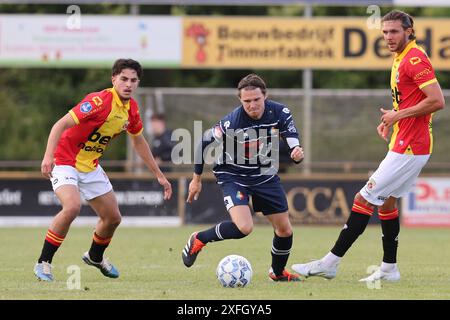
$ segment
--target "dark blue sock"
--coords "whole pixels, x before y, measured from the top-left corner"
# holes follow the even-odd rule
[[[273,244],[271,251],[272,259],[272,268],[275,275],[281,275],[287,263],[292,245],[293,239],[293,235],[286,237],[280,237],[274,233]]]
[[[235,224],[231,221],[224,221],[209,229],[202,231],[197,234],[197,239],[198,239],[205,244],[209,242],[216,241],[220,241],[228,239],[239,239],[247,236],[241,232]]]

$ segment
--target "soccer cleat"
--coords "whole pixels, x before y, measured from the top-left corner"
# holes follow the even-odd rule
[[[182,256],[183,262],[184,263],[186,267],[191,267],[194,263],[196,259],[198,254],[202,249],[205,245],[204,243],[197,239],[197,236],[198,232],[194,232],[190,237],[187,243],[182,252]]]
[[[330,267],[326,267],[322,265],[322,261],[320,260],[315,260],[311,262],[304,264],[296,264],[292,265],[292,269],[301,275],[306,277],[315,276],[319,276],[327,279],[331,279],[335,278],[337,271],[337,265]]]
[[[88,252],[85,252],[83,256],[82,255],[82,260],[87,264],[95,267],[99,269],[104,276],[112,278],[118,278],[119,276],[119,271],[105,258],[100,262],[95,262],[91,260]]]
[[[376,271],[369,276],[365,278],[359,280],[359,282],[374,282],[380,280],[395,282],[400,280],[400,275],[399,271],[396,267],[395,269],[389,272],[381,271],[381,269],[376,270]]]
[[[284,269],[281,275],[276,276],[271,267],[269,270],[269,276],[273,281],[288,282],[292,282],[301,281],[299,275],[293,273],[289,273],[286,269]]]
[[[54,280],[54,278],[51,269],[54,267],[49,263],[44,261],[36,264],[34,268],[34,272],[38,280],[50,282]]]

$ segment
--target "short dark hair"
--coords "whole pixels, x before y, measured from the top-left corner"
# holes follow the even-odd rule
[[[150,120],[159,120],[165,122],[166,120],[166,118],[164,114],[160,113],[153,113],[150,118]]]
[[[240,91],[243,89],[252,90],[258,88],[260,88],[262,93],[265,95],[267,90],[266,85],[263,79],[257,75],[255,74],[249,74],[240,80],[240,81],[237,88],[239,92],[239,97],[240,95]]]
[[[143,72],[142,67],[139,62],[136,61],[132,59],[120,59],[116,60],[112,68],[112,77],[121,73],[123,69],[130,69],[135,70],[139,79],[141,79]]]
[[[408,13],[398,10],[393,10],[388,13],[382,18],[381,22],[389,21],[393,21],[397,20],[401,21],[403,29],[405,30],[409,28],[413,29],[412,30],[412,34],[409,37],[410,41],[416,39],[414,28],[414,23],[413,19]]]

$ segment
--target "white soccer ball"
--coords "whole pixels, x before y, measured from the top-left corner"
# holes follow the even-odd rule
[[[248,285],[251,281],[252,276],[253,272],[250,262],[245,258],[241,256],[237,255],[230,255],[223,258],[219,263],[216,270],[216,274],[219,281],[223,287],[229,287],[233,288],[238,287],[244,287]]]

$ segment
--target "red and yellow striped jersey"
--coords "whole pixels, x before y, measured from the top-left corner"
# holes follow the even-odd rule
[[[77,125],[64,131],[58,143],[54,156],[55,165],[69,165],[74,167],[81,172],[89,172],[94,170],[98,165],[98,160],[102,155],[111,140],[124,130],[133,135],[138,135],[142,133],[143,127],[139,112],[138,106],[135,100],[131,99],[125,104],[123,104],[116,91],[112,88],[98,92],[90,93],[77,105],[69,111]]]
[[[415,40],[409,43],[403,51],[395,56],[391,72],[391,85],[394,110],[402,110],[417,105],[420,101],[424,100],[426,96],[421,89],[430,84],[437,82],[433,68],[424,50],[416,44]],[[418,155],[431,154],[433,145],[432,132],[432,115],[426,115],[424,116],[405,118],[398,121],[393,127],[393,132],[388,149],[402,154],[411,154]]]

